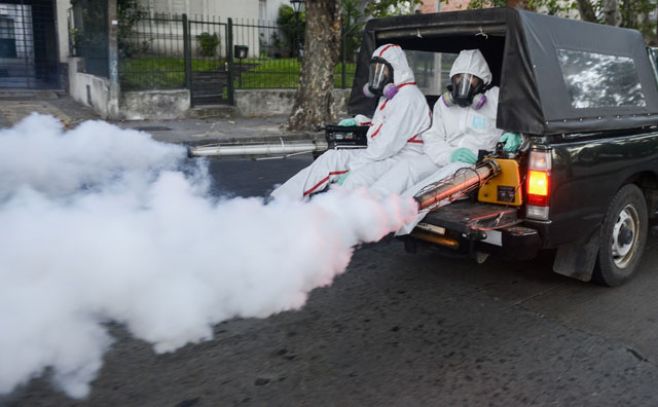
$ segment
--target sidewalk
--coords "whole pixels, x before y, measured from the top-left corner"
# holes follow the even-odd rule
[[[8,91],[2,93],[2,97],[0,97],[0,127],[10,127],[33,112],[50,115],[56,117],[68,127],[72,127],[81,121],[94,119],[98,118],[97,114],[91,109],[77,103],[67,96],[64,96],[55,91]]]
[[[324,137],[323,132],[313,133],[292,133],[286,131],[282,128],[288,116],[274,116],[263,118],[246,118],[188,119],[157,121],[135,121],[113,122],[117,126],[124,128],[130,128],[144,131],[150,133],[155,140],[174,143],[183,143],[188,145],[248,143],[276,143],[279,139],[288,140],[297,140]]]
[[[111,121],[109,122],[120,127],[144,131],[152,135],[155,140],[173,143],[182,143],[190,145],[196,145],[216,143],[250,143],[275,142],[280,139],[289,140],[305,139],[323,137],[323,132],[311,133],[292,133],[285,131],[282,127],[288,116],[274,116],[265,118],[221,118],[144,121]],[[99,116],[92,109],[78,103],[66,95],[59,95],[54,92],[40,92],[36,95],[0,98],[0,127],[10,127],[33,112],[55,116],[68,127],[73,127],[86,120],[100,120]]]

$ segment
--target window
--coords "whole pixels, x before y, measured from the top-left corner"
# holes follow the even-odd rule
[[[6,16],[0,16],[0,58],[17,58],[16,43],[16,36],[14,24],[14,20]]]
[[[425,95],[440,95],[447,85],[450,83],[449,72],[457,54],[428,52],[424,51],[406,50],[405,51],[410,67],[414,73],[415,79],[418,86]]]
[[[647,105],[633,58],[628,57],[588,52],[576,50],[558,49],[557,54],[562,73],[573,106],[575,109],[632,106],[643,107]]]

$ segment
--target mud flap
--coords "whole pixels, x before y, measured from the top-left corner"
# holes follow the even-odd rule
[[[580,242],[559,246],[553,265],[553,269],[555,273],[586,282],[591,281],[599,250],[599,240],[600,228],[597,228],[586,242]]]

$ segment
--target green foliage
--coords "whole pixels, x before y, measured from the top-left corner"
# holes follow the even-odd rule
[[[365,10],[366,14],[375,18],[408,14],[414,13],[416,6],[422,5],[422,0],[372,0],[368,2]]]
[[[656,22],[651,20],[649,16],[656,8],[655,0],[618,0],[617,3],[621,19],[620,26],[626,28],[636,29],[642,32],[645,38],[649,42],[656,42]],[[527,8],[531,10],[553,15],[558,15],[567,16],[569,11],[578,9],[585,10],[591,10],[591,17],[587,16],[581,18],[604,24],[606,23],[604,10],[605,0],[527,0]],[[469,4],[469,8],[504,7],[508,1],[504,0],[472,0]],[[448,4],[449,0],[441,0],[443,2]]]
[[[279,7],[277,21],[277,23],[283,35],[283,45],[287,50],[287,56],[299,56],[299,51],[302,47],[304,43],[304,37],[306,22],[305,11],[295,12],[291,6],[283,4]]]
[[[204,32],[196,36],[197,42],[198,42],[201,56],[208,57],[213,57],[217,55],[217,48],[220,42],[220,39],[217,33],[211,34],[207,32]]]
[[[147,10],[142,6],[138,0],[118,0],[117,4],[118,22],[119,20],[118,31],[118,46],[121,56],[125,57],[129,57],[138,53],[147,51],[150,47],[150,41],[146,40],[141,42],[135,42],[133,39],[137,37],[135,34],[135,25],[145,18],[148,14]]]
[[[299,78],[301,70],[301,62],[296,58],[287,58],[282,59],[275,59],[263,61],[249,70],[242,73],[240,78],[236,79],[234,83],[236,88],[241,89],[255,89],[270,88],[274,89],[287,88],[297,88],[299,84]],[[354,78],[356,66],[352,62],[345,65],[347,84],[350,87]],[[334,86],[338,88],[341,86],[342,65],[338,64],[335,68],[334,73]]]
[[[656,9],[656,4],[649,0],[628,0],[624,1],[619,1],[619,5],[622,19],[621,27],[636,29],[643,33],[645,39],[651,40],[655,42],[656,32],[656,22],[649,19],[649,13]]]
[[[183,59],[174,57],[142,57],[138,58],[121,60],[119,68],[122,90],[170,89],[185,88],[184,63]],[[293,88],[298,87],[301,68],[301,64],[298,58],[289,58],[262,60],[255,58],[248,58],[242,62],[244,68],[246,68],[234,82],[234,86],[239,89],[253,89],[270,88],[274,89]],[[224,66],[224,60],[220,59],[205,60],[201,59],[192,59],[192,70],[196,72],[211,72],[216,71]],[[356,66],[352,62],[345,65],[347,80],[347,87],[351,86],[355,73]],[[334,70],[334,87],[341,87],[341,81],[342,67],[339,63]]]
[[[476,9],[494,7],[502,7],[506,6],[506,0],[471,0],[468,5],[468,9]],[[449,0],[442,0],[443,3],[449,3]]]
[[[345,56],[346,61],[354,61],[355,55],[361,43],[365,17],[359,10],[360,0],[341,0],[342,20],[342,32]]]
[[[417,6],[422,5],[422,0],[369,0],[362,11],[363,0],[340,0],[342,16],[342,37],[344,44],[345,60],[353,62],[357,52],[361,44],[364,26],[367,19],[371,17],[375,18],[408,14],[414,13]]]

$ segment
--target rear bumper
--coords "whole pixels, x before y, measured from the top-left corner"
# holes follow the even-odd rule
[[[427,244],[440,247],[454,255],[460,255],[470,257],[476,257],[477,253],[488,253],[514,260],[525,260],[535,258],[542,246],[542,239],[538,230],[520,222],[516,215],[517,209],[505,206],[478,203],[467,201],[457,202],[429,213],[407,239],[406,245],[407,249],[412,250],[420,244]]]

